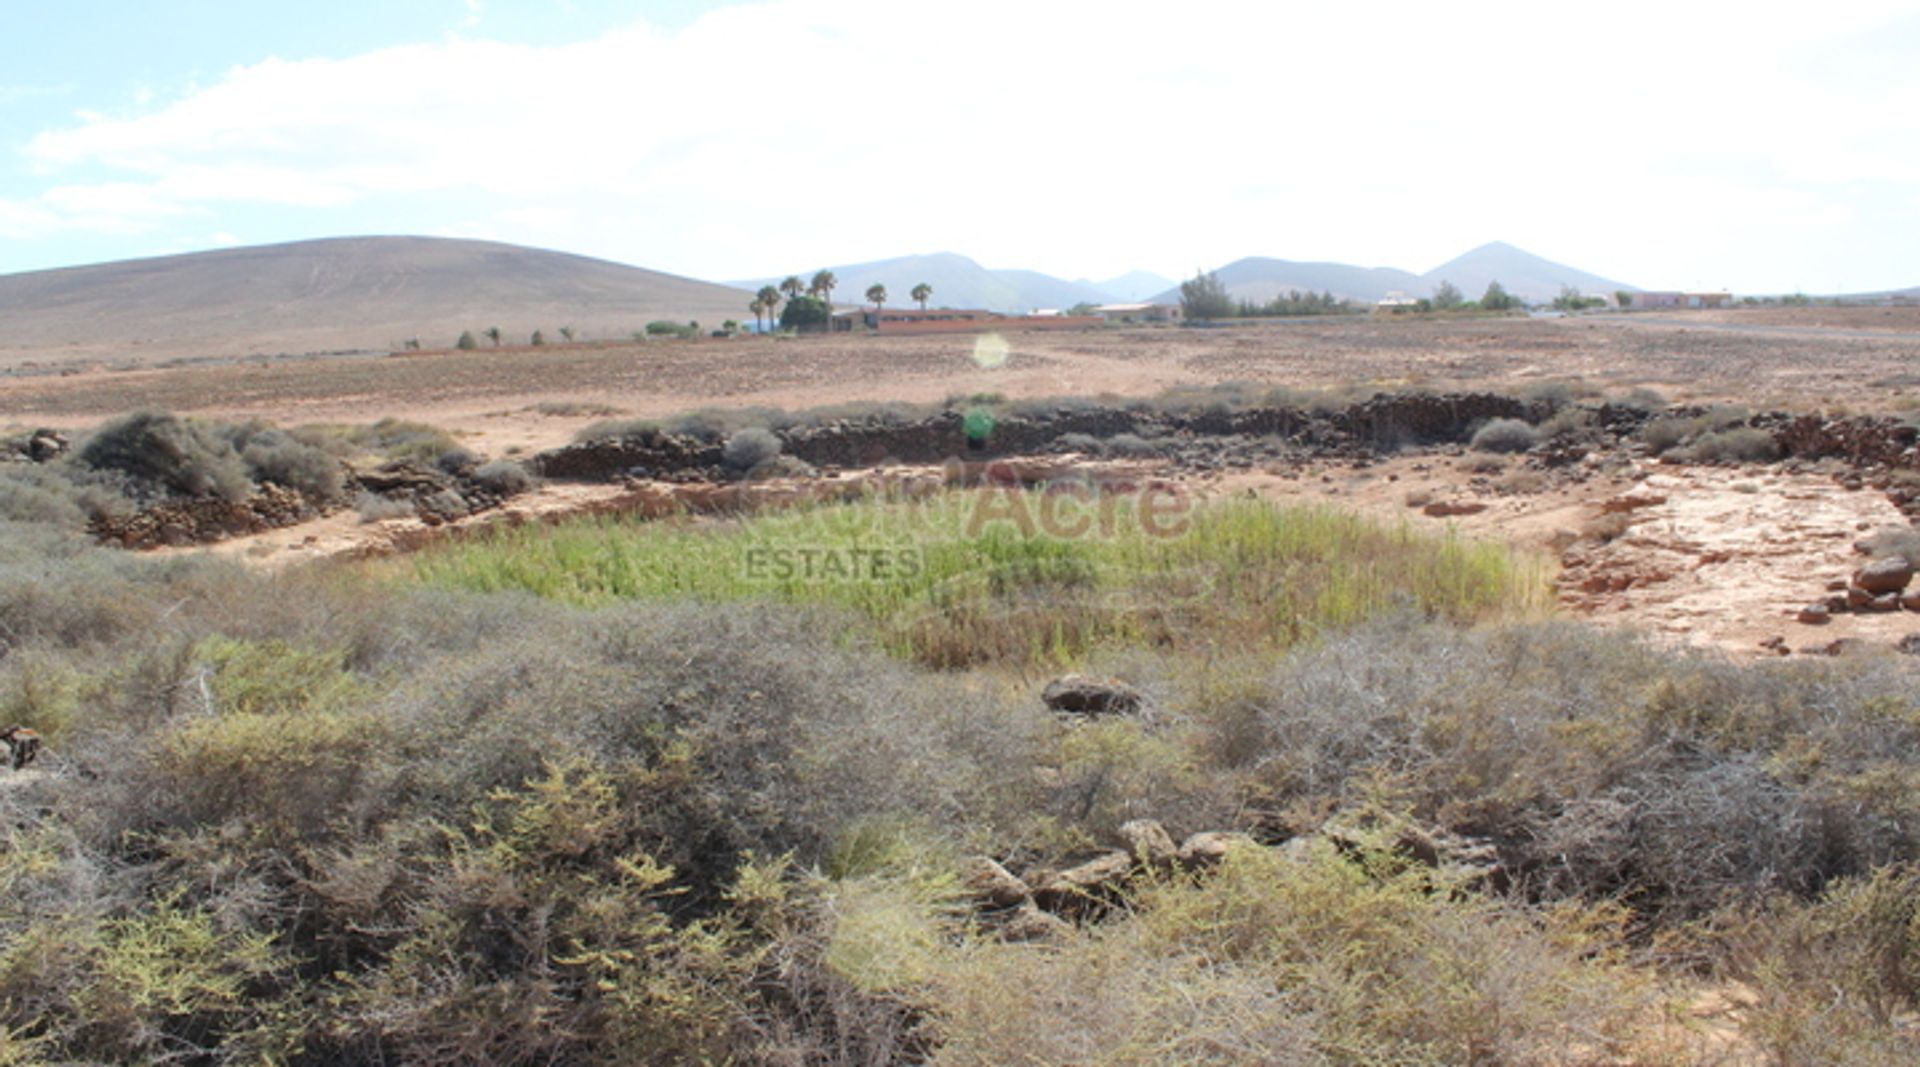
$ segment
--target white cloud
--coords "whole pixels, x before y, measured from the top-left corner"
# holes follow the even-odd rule
[[[1920,182],[1920,84],[1911,79],[1872,92],[1781,74],[1808,40],[1862,33],[1902,10],[1901,4],[1827,4],[1813,27],[1795,4],[1613,4],[1603,11],[1522,4],[1341,7],[1191,2],[1181,5],[981,2],[935,8],[867,0],[778,0],[714,10],[676,33],[641,24],[559,48],[464,39],[393,48],[340,60],[260,61],[165,106],[128,117],[95,116],[31,139],[27,158],[47,173],[103,175],[0,206],[0,233],[144,225],[233,203],[351,210],[371,202],[454,193],[491,206],[463,227],[714,277],[943,247],[1072,276],[1143,266],[1176,273],[1249,253],[1428,266],[1484,239],[1552,233],[1565,257],[1630,261],[1625,246],[1676,224],[1705,242],[1737,225],[1843,225],[1849,182]]]

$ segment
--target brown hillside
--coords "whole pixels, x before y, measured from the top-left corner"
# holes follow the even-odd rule
[[[523,343],[535,328],[554,340],[563,325],[591,338],[625,337],[655,318],[709,323],[746,318],[750,295],[727,287],[587,257],[490,242],[420,237],[358,237],[240,248],[0,276],[0,371],[30,363],[141,362],[180,358],[389,349],[417,337],[427,347],[449,347],[463,330],[499,326],[508,340]]]

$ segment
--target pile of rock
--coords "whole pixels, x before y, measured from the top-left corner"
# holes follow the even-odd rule
[[[968,860],[964,881],[982,918],[1005,940],[1025,941],[1045,939],[1070,929],[1075,922],[1100,920],[1119,903],[1129,882],[1141,876],[1198,876],[1219,865],[1235,848],[1274,848],[1292,860],[1305,860],[1318,840],[1349,857],[1362,851],[1360,840],[1368,834],[1332,823],[1313,835],[1294,837],[1277,846],[1262,845],[1246,833],[1219,831],[1193,833],[1177,845],[1162,824],[1149,818],[1127,822],[1118,829],[1119,847],[1064,868],[1032,867],[1018,875],[992,857],[976,856]],[[1483,841],[1407,825],[1385,839],[1387,849],[1407,862],[1439,873],[1452,886],[1486,885],[1498,890],[1506,888],[1506,876],[1493,846]]]
[[[90,523],[90,532],[101,542],[132,549],[203,544],[289,526],[317,517],[323,512],[297,491],[273,484],[263,484],[240,501],[217,497],[174,498],[125,516],[101,516]]]
[[[1260,847],[1246,834],[1219,832],[1195,833],[1178,846],[1158,821],[1142,819],[1125,823],[1118,832],[1125,848],[1117,848],[1064,868],[1032,867],[1017,876],[996,859],[978,855],[967,862],[966,883],[984,917],[1008,940],[1039,940],[1069,928],[1071,920],[1100,917],[1115,904],[1128,880],[1145,873],[1199,872],[1218,864],[1233,846]]]
[[[7,439],[0,439],[0,461],[46,463],[58,458],[66,453],[70,447],[69,437],[55,430],[42,428]]]
[[[1832,615],[1851,612],[1864,613],[1906,610],[1920,612],[1920,589],[1912,586],[1915,570],[1911,560],[1899,555],[1888,555],[1872,559],[1853,574],[1850,580],[1832,582],[1827,598],[1807,605],[1798,612],[1798,621],[1816,625],[1827,622]]]

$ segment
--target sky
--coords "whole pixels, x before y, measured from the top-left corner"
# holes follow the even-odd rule
[[[1811,293],[1920,287],[1920,2],[1382,3],[793,0],[618,2],[599,0],[331,0],[297,5],[246,0],[0,0],[0,273],[303,238],[391,233],[484,238],[574,252],[711,280],[810,272],[822,266],[936,251],[1078,279],[1146,269],[1176,278],[1252,255],[1424,270],[1493,239],[1638,287]]]

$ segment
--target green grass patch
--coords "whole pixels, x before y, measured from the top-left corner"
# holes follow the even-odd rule
[[[482,592],[518,590],[577,605],[598,606],[629,599],[770,600],[841,607],[873,621],[879,640],[893,653],[930,665],[1072,663],[1103,644],[1139,644],[1179,648],[1282,646],[1386,612],[1407,611],[1458,622],[1536,613],[1552,602],[1544,559],[1495,544],[1427,535],[1324,508],[1280,508],[1256,500],[1185,506],[1171,498],[1107,498],[986,490],[951,493],[925,501],[828,505],[725,522],[585,520],[555,528],[503,529],[482,539],[427,551],[413,560],[413,576],[426,584]]]

